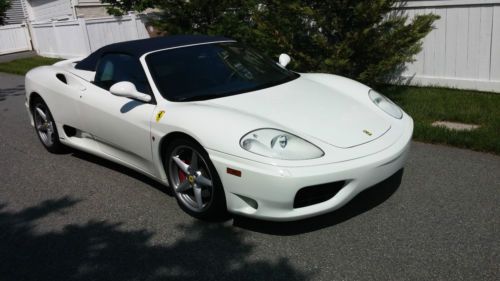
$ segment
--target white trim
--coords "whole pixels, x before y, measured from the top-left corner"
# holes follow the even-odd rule
[[[180,46],[172,47],[161,49],[151,51],[141,55],[140,59],[142,59],[142,57],[144,57],[150,54],[162,51],[175,49],[189,47],[201,45],[205,45],[219,43],[223,43],[238,42],[235,40],[221,40],[219,41],[215,41],[200,43],[184,45]]]
[[[13,29],[17,29],[22,27],[26,25],[24,24],[10,24],[12,25],[8,25],[0,26],[0,30],[6,30]]]
[[[72,12],[73,19],[77,19],[77,15],[76,6],[74,3],[74,1],[78,1],[76,0],[70,0],[70,4]]]
[[[108,16],[101,17],[91,18],[86,19],[87,24],[99,23],[97,24],[99,24],[107,22],[116,22],[117,20],[121,22],[131,21],[132,20],[127,14],[126,18],[125,16],[120,17]]]
[[[76,7],[105,7],[110,6],[110,4],[96,3],[85,3],[81,4],[80,3],[73,5]]]
[[[423,8],[427,7],[432,8],[444,7],[461,6],[471,6],[494,5],[500,5],[500,0],[430,0],[422,1],[416,0],[412,1],[406,1],[406,5],[400,9],[415,8]]]
[[[446,77],[419,76],[418,76],[401,76],[407,80],[407,84],[415,86],[422,86],[433,87],[431,86],[454,88],[458,89],[471,90],[494,92],[500,93],[500,81],[490,80],[480,80],[460,78]]]

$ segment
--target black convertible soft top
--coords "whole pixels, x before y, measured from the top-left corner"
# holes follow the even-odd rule
[[[87,57],[76,64],[75,68],[82,70],[95,71],[99,60],[104,53],[124,53],[135,57],[138,59],[144,54],[156,50],[179,47],[190,45],[224,41],[233,41],[233,40],[220,36],[192,35],[175,35],[173,36],[157,37],[116,43],[105,46],[99,49]]]

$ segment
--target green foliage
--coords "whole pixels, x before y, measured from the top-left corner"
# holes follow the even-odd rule
[[[285,52],[291,55],[294,59],[291,67],[299,71],[317,71],[333,73],[349,77],[373,85],[387,80],[407,62],[412,61],[414,56],[421,50],[421,41],[432,29],[432,24],[439,17],[434,15],[421,15],[410,20],[397,8],[405,4],[397,0],[332,0],[328,1],[312,0],[171,0],[156,1],[152,0],[129,0],[125,1],[103,0],[108,3],[117,11],[135,10],[140,11],[150,7],[158,8],[161,14],[155,25],[168,34],[206,34],[227,36],[254,47],[273,57]]]
[[[0,72],[10,73],[15,74],[24,75],[30,70],[34,68],[39,66],[50,65],[55,63],[61,60],[61,59],[43,57],[35,56],[36,57],[24,58],[15,60],[7,62],[0,63]]]
[[[378,89],[403,108],[414,120],[414,139],[420,141],[444,144],[481,151],[489,152],[500,155],[500,110],[500,95],[496,93],[486,93],[473,91],[439,88],[430,88],[390,86]],[[435,121],[444,121],[442,120],[481,125],[478,129],[470,131],[457,131],[430,125]]]
[[[129,11],[143,11],[148,8],[153,8],[158,1],[154,0],[101,0],[101,2],[105,4],[110,4],[107,8],[107,12],[111,15],[120,16],[125,14]]]
[[[322,27],[321,37],[325,39],[320,46],[321,50],[326,50],[319,65],[321,70],[334,72],[366,82],[381,82],[405,63],[413,60],[413,56],[421,50],[420,40],[426,36],[432,29],[432,23],[439,17],[434,15],[426,15],[418,16],[411,21],[399,10],[393,10],[400,2],[396,0],[377,0],[351,1],[346,0],[342,1],[312,1],[313,9],[322,12],[315,15],[318,26]]]
[[[0,0],[0,25],[4,25],[6,17],[5,12],[10,8],[11,4],[10,0]]]

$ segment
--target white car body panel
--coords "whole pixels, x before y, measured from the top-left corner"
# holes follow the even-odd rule
[[[210,102],[223,107],[230,108],[249,115],[262,116],[277,123],[282,128],[289,130],[293,129],[301,136],[313,137],[337,147],[344,148],[354,147],[360,144],[372,141],[387,132],[390,127],[390,122],[379,109],[368,104],[364,104],[349,96],[349,94],[316,82],[305,77],[300,78],[285,84],[243,95],[237,95],[222,99],[215,99]],[[362,132],[368,128],[374,135],[369,136]]]
[[[115,96],[91,83],[95,72],[74,69],[74,60],[63,61],[52,66],[40,67],[29,72],[26,77],[27,108],[32,93],[40,95],[49,107],[56,122],[62,143],[125,165],[168,185],[162,157],[161,140],[171,133],[178,132],[186,134],[198,141],[207,151],[222,181],[229,212],[271,220],[295,220],[317,215],[339,208],[361,191],[387,178],[402,168],[406,158],[413,129],[413,120],[404,112],[402,119],[396,119],[382,111],[368,97],[369,87],[343,77],[325,74],[301,74],[300,78],[280,85],[252,92],[212,100],[192,102],[171,102],[163,98],[154,84],[145,61],[146,53],[140,60],[152,89],[156,103],[145,103],[128,98]],[[301,137],[319,147],[326,154],[322,157],[308,160],[279,160],[258,155],[240,148],[239,140],[246,134],[259,128],[272,128],[282,130]],[[335,181],[347,181],[347,185],[329,201],[301,208],[293,208],[294,195],[301,188]],[[79,129],[76,135],[68,136],[63,129],[64,125]],[[257,201],[260,206],[256,209],[246,203],[243,196]],[[227,168],[239,169],[243,175],[239,177],[226,173]],[[57,73],[65,74],[67,85],[56,78]],[[156,117],[160,111],[165,111],[164,116],[159,121]],[[370,131],[372,135],[367,135],[364,130]]]
[[[145,171],[153,171],[151,146],[150,125],[154,110],[156,105],[145,103],[127,98],[115,96],[100,87],[90,84],[87,90],[82,93],[80,105],[80,113],[84,122],[80,128],[84,131],[93,135],[102,152],[116,158],[129,163]]]

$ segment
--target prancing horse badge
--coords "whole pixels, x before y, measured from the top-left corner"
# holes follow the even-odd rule
[[[164,115],[165,113],[165,111],[161,110],[163,111],[158,112],[158,114],[156,116],[156,122],[159,122]]]

